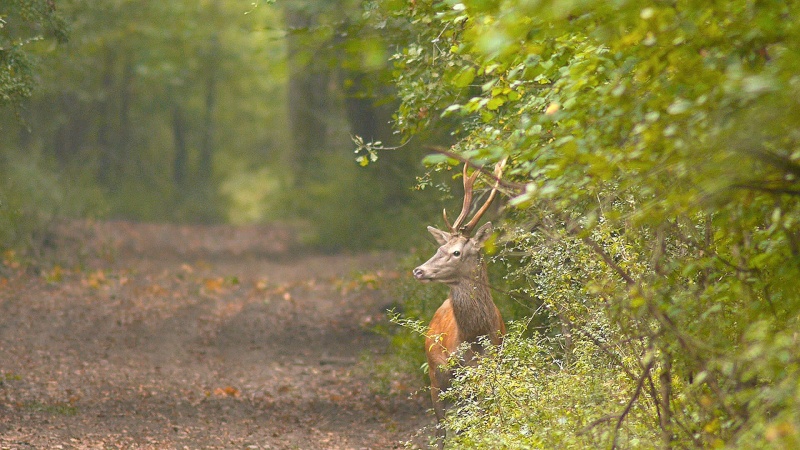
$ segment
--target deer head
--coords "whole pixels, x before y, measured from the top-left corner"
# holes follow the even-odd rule
[[[416,279],[423,282],[434,281],[449,284],[456,284],[465,279],[474,278],[477,270],[481,264],[481,248],[491,234],[492,228],[491,223],[485,223],[472,238],[459,234],[449,233],[430,226],[427,228],[440,245],[436,253],[425,263],[414,269],[413,274]]]
[[[469,177],[466,163],[463,170],[464,198],[461,212],[452,226],[448,220],[446,210],[443,212],[444,220],[448,226],[449,232],[429,226],[428,229],[440,246],[436,253],[426,262],[413,270],[414,277],[422,282],[432,281],[441,282],[447,284],[457,284],[464,280],[474,279],[482,265],[481,254],[481,248],[492,233],[492,225],[488,222],[478,229],[473,236],[472,231],[495,198],[505,160],[496,165],[495,170],[496,182],[491,191],[487,200],[467,224],[462,225],[470,211],[473,194],[473,186],[481,171],[477,170]]]

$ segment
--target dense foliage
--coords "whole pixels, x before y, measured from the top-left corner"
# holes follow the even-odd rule
[[[13,112],[12,116],[18,117],[21,104],[33,94],[35,82],[31,48],[38,42],[65,42],[67,37],[67,27],[52,1],[11,0],[4,3],[0,12],[0,109]],[[12,242],[30,246],[35,236],[40,235],[66,197],[58,188],[58,176],[40,170],[36,160],[17,161],[0,151],[0,245]],[[3,127],[0,135],[8,135],[8,128]]]
[[[437,127],[453,127],[453,151],[462,158],[489,163],[508,157],[510,166],[503,178],[508,207],[504,229],[494,260],[505,267],[513,295],[539,312],[515,325],[497,358],[486,358],[479,367],[464,369],[454,394],[461,406],[448,425],[461,431],[451,444],[458,448],[794,448],[800,444],[800,356],[798,349],[800,308],[800,55],[800,5],[796,2],[707,2],[459,0],[384,1],[368,13],[373,23],[395,33],[395,80],[402,102],[394,119],[397,129],[409,136]],[[439,155],[428,159],[440,168],[457,161]]]

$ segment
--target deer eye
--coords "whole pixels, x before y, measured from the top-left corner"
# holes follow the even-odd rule
[[[461,255],[461,252],[457,250],[456,250],[453,252],[453,256],[458,257]]]

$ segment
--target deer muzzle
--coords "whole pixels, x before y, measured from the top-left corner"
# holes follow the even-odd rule
[[[412,273],[415,278],[420,281],[425,282],[430,281],[430,276],[426,274],[426,272],[421,266],[414,269],[413,269]]]

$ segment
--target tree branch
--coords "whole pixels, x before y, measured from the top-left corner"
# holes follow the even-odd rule
[[[632,276],[614,261],[611,257],[599,244],[589,237],[587,236],[581,238],[583,242],[590,246],[606,263],[606,264],[624,280],[628,286],[634,286],[636,283]]]
[[[618,418],[615,426],[611,450],[618,448],[617,445],[619,431],[625,418],[630,412],[642,391],[644,384],[648,377],[655,363],[655,358],[652,358],[643,371],[638,380],[635,392]]]
[[[492,171],[471,161],[467,158],[440,146],[425,145],[424,148],[457,160],[474,169],[479,171],[503,187],[512,191],[513,194],[518,194],[525,190],[526,184],[522,183],[517,183],[508,181],[496,176]]]

